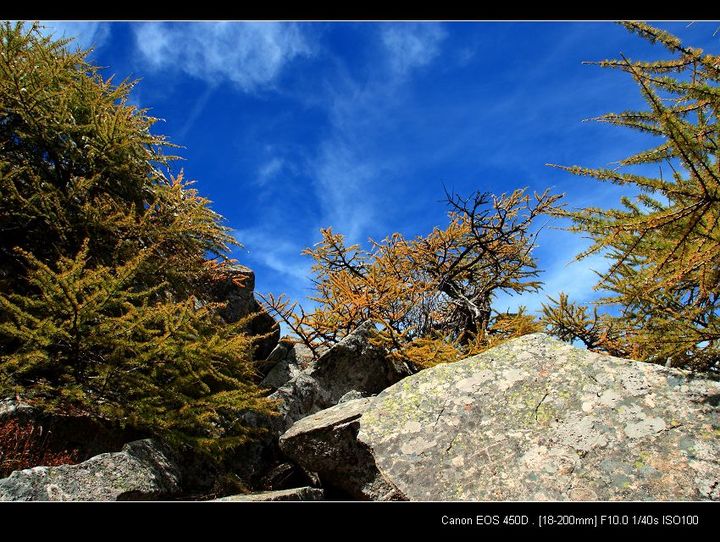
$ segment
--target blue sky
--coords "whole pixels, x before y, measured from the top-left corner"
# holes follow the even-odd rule
[[[141,80],[133,91],[132,100],[163,120],[155,129],[182,146],[183,162],[176,163],[225,218],[244,247],[233,256],[256,271],[258,292],[286,293],[300,302],[311,293],[310,260],[299,253],[319,240],[319,228],[330,226],[353,242],[380,239],[396,231],[411,237],[447,224],[442,187],[467,195],[477,190],[501,193],[521,187],[565,193],[568,206],[615,206],[623,189],[547,167],[547,163],[604,167],[649,145],[647,137],[583,119],[643,106],[638,90],[625,74],[581,63],[620,56],[654,59],[666,53],[610,22],[362,23],[275,23],[271,22],[137,23],[44,22],[55,35],[76,36],[80,47],[94,46],[92,62],[107,67],[104,74]],[[543,229],[536,252],[546,287],[542,295],[499,296],[495,307],[501,311],[522,304],[536,310],[547,295],[565,291],[580,302],[594,299],[595,270],[607,269],[600,256],[573,263],[573,257],[588,244],[580,236],[550,227]],[[720,47],[719,23],[656,23],[684,39],[686,43],[718,54]]]

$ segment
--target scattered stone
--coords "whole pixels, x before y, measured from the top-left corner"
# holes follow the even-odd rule
[[[215,499],[210,502],[258,502],[281,501],[315,501],[324,500],[324,490],[310,487],[301,487],[297,488],[289,489],[231,496]]]
[[[345,394],[338,400],[338,405],[352,400],[360,399],[366,397],[362,393],[356,390],[351,390]]]

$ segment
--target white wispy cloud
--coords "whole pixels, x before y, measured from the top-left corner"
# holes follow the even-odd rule
[[[314,177],[317,184],[317,192],[322,205],[324,226],[332,225],[336,232],[342,233],[352,242],[366,240],[361,238],[370,224],[375,220],[376,216],[373,194],[378,177],[377,160],[363,159],[356,148],[343,141],[338,135],[323,144],[315,164]]]
[[[271,226],[261,225],[257,227],[233,230],[233,235],[243,246],[242,252],[250,260],[260,263],[279,274],[284,276],[286,281],[306,284],[309,276],[310,266],[310,260],[300,254],[305,247],[299,242],[289,238],[286,231],[274,231]]]
[[[299,25],[290,23],[258,22],[157,23],[137,23],[134,28],[137,47],[143,60],[149,68],[160,70],[179,70],[192,76],[212,82],[229,81],[244,91],[252,91],[270,84],[279,76],[285,66],[294,59],[311,54],[311,49]]]
[[[331,225],[351,242],[366,241],[370,225],[376,227],[388,217],[392,217],[394,209],[382,198],[393,181],[393,174],[406,166],[407,157],[395,156],[374,142],[398,127],[397,110],[405,98],[406,91],[416,70],[429,65],[441,55],[441,45],[446,33],[439,24],[394,23],[381,25],[378,35],[377,56],[361,78],[340,70],[325,99],[331,126],[310,167],[323,212],[321,227]]]
[[[383,26],[381,32],[382,42],[386,50],[386,59],[394,75],[400,77],[408,75],[414,69],[430,64],[440,53],[441,44],[447,33],[436,23],[403,23],[401,24],[391,24]]]
[[[101,47],[105,44],[111,33],[111,24],[102,22],[80,21],[42,21],[41,24],[44,28],[44,32],[48,35],[52,35],[55,39],[64,38],[74,38],[69,47],[75,47],[81,49],[97,49]]]
[[[285,161],[282,157],[275,156],[265,162],[258,168],[256,182],[260,186],[264,186],[281,172],[285,166]]]
[[[188,113],[183,124],[178,133],[178,138],[182,140],[190,131],[205,108],[215,88],[213,85],[207,87],[204,93],[198,97],[193,106]]]

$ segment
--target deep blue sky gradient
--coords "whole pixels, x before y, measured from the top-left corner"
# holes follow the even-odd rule
[[[633,82],[621,72],[585,65],[581,61],[620,57],[654,59],[667,54],[611,22],[368,23],[46,23],[52,33],[78,36],[79,46],[95,45],[91,59],[119,78],[141,79],[133,92],[132,101],[163,120],[155,129],[182,147],[183,162],[176,163],[227,220],[244,248],[233,255],[256,271],[259,292],[287,293],[300,302],[311,292],[310,260],[299,253],[319,240],[319,229],[330,225],[353,242],[380,239],[396,231],[411,237],[447,224],[442,187],[467,195],[477,190],[501,193],[521,187],[565,193],[568,206],[615,206],[623,189],[547,167],[545,163],[605,167],[653,143],[648,137],[584,119],[644,105]],[[577,235],[549,227],[542,231],[536,252],[546,285],[544,295],[499,296],[495,308],[502,310],[522,304],[536,310],[546,294],[555,295],[562,289],[581,301],[593,299],[594,271],[607,268],[600,256],[572,264],[573,257],[588,243]],[[718,54],[720,47],[719,23],[657,23],[688,43]]]

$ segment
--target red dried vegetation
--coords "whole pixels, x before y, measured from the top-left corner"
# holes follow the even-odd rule
[[[65,464],[75,464],[82,460],[82,452],[77,448],[55,449],[50,442],[51,431],[46,430],[43,425],[11,419],[0,420],[0,478],[8,476],[13,471],[41,465],[46,466],[55,466]]]

